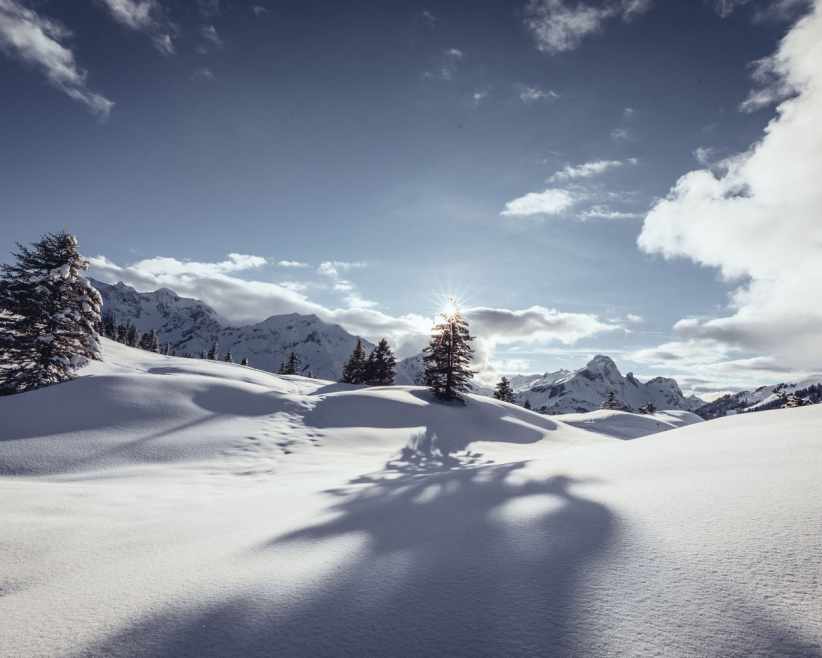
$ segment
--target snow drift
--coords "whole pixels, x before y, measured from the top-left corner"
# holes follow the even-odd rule
[[[211,656],[431,655],[820,655],[822,639],[821,470],[819,434],[822,406],[766,412],[700,423],[628,441],[640,423],[676,425],[692,419],[680,413],[643,417],[615,412],[546,417],[487,398],[472,397],[464,407],[433,403],[419,387],[358,388],[297,377],[281,377],[234,365],[163,357],[104,341],[105,362],[92,364],[73,382],[0,400],[0,528],[0,618],[2,655]]]

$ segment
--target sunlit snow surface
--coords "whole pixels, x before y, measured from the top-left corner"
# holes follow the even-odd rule
[[[280,377],[240,366],[158,356],[105,341],[105,362],[92,364],[74,381],[0,401],[0,656],[193,656],[602,655],[663,656],[822,655],[822,405],[738,416],[637,437],[694,421],[686,412],[661,412],[650,418],[610,411],[547,418],[488,398],[472,397],[464,407],[432,403],[425,390],[418,387],[358,388],[296,377]],[[409,445],[434,449],[428,455],[403,451]]]

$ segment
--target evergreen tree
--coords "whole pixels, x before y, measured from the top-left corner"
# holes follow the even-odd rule
[[[218,348],[218,344],[215,342],[212,346],[208,353],[207,358],[207,359],[212,360],[217,360],[219,355]]]
[[[498,400],[511,403],[515,403],[514,393],[509,380],[504,375],[497,384],[493,395]]]
[[[140,340],[140,336],[138,331],[135,325],[130,322],[127,329],[126,340],[126,345],[133,347],[138,347]]]
[[[229,363],[233,363],[233,361],[232,356],[230,351],[227,351],[223,359],[223,361]]]
[[[624,407],[622,403],[616,399],[615,392],[612,390],[610,390],[607,399],[602,405],[602,409],[615,410],[622,410]]]
[[[128,327],[126,324],[118,324],[116,331],[116,341],[125,345],[127,341]]]
[[[154,351],[154,346],[156,337],[154,330],[150,330],[147,332],[143,333],[140,338],[139,345],[140,348],[147,351]]]
[[[365,350],[361,339],[358,337],[355,347],[348,361],[344,367],[341,382],[351,384],[366,384],[368,363]]]
[[[47,234],[38,242],[28,247],[18,244],[15,264],[0,264],[0,389],[11,394],[70,379],[74,370],[88,360],[99,358],[99,344],[97,328],[101,320],[102,297],[81,274],[88,265],[79,254],[76,237],[64,232]]]
[[[241,361],[241,365],[244,366],[249,366],[249,361],[248,357],[244,357]]]
[[[298,356],[292,351],[289,355],[285,363],[281,365],[281,374],[290,375],[298,375],[300,368],[300,362]]]
[[[652,402],[650,402],[643,406],[639,409],[639,413],[649,415],[655,414],[657,410],[655,406]]]
[[[102,334],[106,337],[112,339],[116,339],[117,335],[117,329],[115,319],[113,313],[103,313],[102,320],[103,329]]]
[[[461,399],[461,394],[471,389],[470,381],[475,373],[470,368],[473,352],[468,324],[458,310],[454,310],[450,315],[443,315],[442,321],[433,328],[430,344],[424,349],[424,382],[438,397],[446,400]]]
[[[205,351],[203,350],[201,350],[199,354],[199,358],[203,360],[205,360],[207,356]]]
[[[374,350],[369,354],[366,364],[365,373],[365,383],[372,386],[380,386],[393,385],[394,381],[394,371],[396,364],[396,359],[386,339],[382,338],[378,343]]]
[[[529,400],[526,399],[523,405],[524,408],[528,410],[532,410],[532,406]]]

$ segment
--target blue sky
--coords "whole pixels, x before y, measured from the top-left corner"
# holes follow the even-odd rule
[[[66,228],[77,234],[97,276],[151,289],[164,285],[209,302],[231,321],[246,322],[284,311],[313,312],[372,338],[386,333],[405,353],[415,350],[444,296],[458,294],[480,338],[483,369],[536,372],[579,365],[596,350],[611,353],[622,367],[645,376],[674,375],[702,394],[822,369],[822,354],[784,355],[773,343],[785,311],[772,308],[785,289],[760,298],[773,273],[702,248],[722,222],[731,237],[744,230],[747,214],[726,222],[723,209],[693,205],[706,219],[701,228],[682,216],[692,198],[671,191],[681,177],[700,170],[728,184],[718,197],[733,198],[730,161],[761,141],[778,105],[808,98],[817,80],[793,80],[813,56],[811,45],[786,52],[787,70],[753,65],[787,49],[780,41],[806,23],[813,38],[818,10],[802,0],[587,1],[555,0],[404,2],[90,0],[77,2],[0,0],[0,175],[3,203],[0,251],[6,256],[16,241],[32,241],[45,231]],[[771,317],[768,341],[749,327],[730,329],[711,325],[763,310]],[[797,344],[814,344],[814,321],[796,313]],[[814,175],[820,164],[811,149],[802,171]],[[811,218],[819,203],[811,189],[804,210]],[[775,211],[762,222],[786,221]],[[672,206],[657,203],[672,193]]]

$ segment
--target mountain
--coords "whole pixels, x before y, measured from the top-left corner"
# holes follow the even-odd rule
[[[292,350],[299,358],[303,374],[311,374],[319,379],[339,379],[344,365],[354,348],[357,338],[338,325],[324,322],[315,315],[286,314],[272,316],[259,323],[242,326],[230,326],[208,305],[198,300],[181,297],[167,288],[144,294],[121,282],[113,285],[90,279],[103,298],[103,312],[113,314],[117,323],[131,322],[142,332],[153,330],[159,334],[160,342],[170,344],[177,354],[199,356],[201,352],[207,352],[216,342],[220,355],[230,351],[234,362],[247,357],[251,365],[263,370],[276,371]],[[372,349],[372,345],[364,340],[367,349]]]
[[[807,404],[813,404],[822,402],[822,377],[816,377],[793,383],[782,383],[757,388],[723,396],[696,409],[695,413],[706,419],[711,419],[733,414],[767,410],[782,407],[784,403],[780,396],[794,394]]]
[[[611,391],[626,408],[636,410],[650,402],[658,409],[671,409],[692,411],[704,405],[704,401],[694,396],[685,397],[674,379],[658,377],[643,383],[630,373],[623,377],[612,359],[598,354],[583,368],[573,371],[562,370],[545,374],[514,388],[517,402],[523,404],[527,401],[533,409],[552,414],[585,412],[600,408]]]

